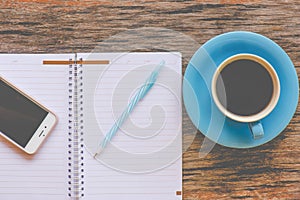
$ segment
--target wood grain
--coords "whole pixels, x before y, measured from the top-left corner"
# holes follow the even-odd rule
[[[158,2],[153,0],[135,1],[60,1],[41,0],[37,1],[22,0],[14,1],[2,1],[0,7],[0,53],[47,53],[92,52],[98,42],[106,40],[112,36],[126,30],[144,27],[163,27],[183,33],[192,38],[200,44],[217,35],[228,31],[245,30],[256,32],[264,35],[274,40],[286,51],[294,63],[299,76],[300,71],[300,1],[282,0],[251,1],[241,0],[208,0],[186,1],[165,0]],[[270,142],[257,148],[240,150],[223,147],[218,145],[204,158],[199,159],[199,150],[204,138],[202,134],[198,132],[192,144],[183,155],[183,196],[185,200],[205,199],[300,199],[300,109],[298,105],[296,114],[286,129],[276,138]],[[185,140],[191,139],[190,133],[195,130],[187,115],[183,112],[183,131]],[[186,57],[183,68],[184,72],[187,62]]]

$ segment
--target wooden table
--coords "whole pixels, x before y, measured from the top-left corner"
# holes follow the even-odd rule
[[[0,6],[0,53],[53,53],[90,52],[95,48],[96,44],[128,29],[147,27],[159,27],[178,31],[192,38],[199,43],[199,46],[212,37],[225,32],[237,30],[246,30],[263,34],[278,43],[288,54],[296,67],[298,74],[300,73],[300,2],[296,0],[264,0],[208,0],[186,1],[165,0],[158,2],[151,0],[144,0],[143,3],[128,1],[73,1],[61,1],[41,0],[37,1],[21,0],[13,1],[3,0]],[[299,106],[296,114],[284,132],[267,144],[251,149],[232,149],[217,145],[213,149],[205,158],[199,158],[198,152],[204,136],[198,132],[192,144],[183,156],[183,197],[188,200],[199,199],[300,199],[300,110]],[[183,119],[183,133],[186,140],[190,132],[195,130],[184,112]],[[188,62],[185,61],[183,67],[183,72]]]

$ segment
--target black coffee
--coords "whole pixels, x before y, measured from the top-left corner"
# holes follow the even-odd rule
[[[262,111],[269,103],[272,97],[273,91],[273,85],[271,77],[267,70],[263,66],[257,62],[250,60],[244,59],[234,61],[226,66],[221,72],[217,80],[216,88],[217,90],[217,95],[220,102],[227,110],[237,115],[244,116],[250,116],[258,113]]]

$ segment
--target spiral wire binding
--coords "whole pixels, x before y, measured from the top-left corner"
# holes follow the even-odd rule
[[[69,118],[68,153],[68,168],[68,186],[68,196],[72,199],[79,199],[84,196],[84,170],[83,141],[83,93],[82,70],[82,64],[77,65],[77,54],[75,54],[75,65],[70,64],[69,67]]]
[[[83,197],[84,195],[84,146],[83,127],[84,129],[83,122],[83,66],[84,65],[80,64],[78,70],[78,110],[79,134],[79,147],[80,151],[78,156],[80,157],[79,165],[80,181],[80,189],[79,187],[80,192],[80,196]],[[83,63],[82,60],[82,58],[80,58],[81,63]]]
[[[68,112],[68,119],[69,117],[68,126],[68,196],[70,197],[74,196],[72,194],[73,189],[72,191],[73,180],[72,182],[73,175],[72,172],[72,160],[73,156],[72,141],[73,132],[74,128],[73,123],[73,83],[73,65],[71,64],[69,66],[69,75],[68,84],[69,100],[68,107],[69,105]],[[70,63],[71,63],[72,59],[69,59]]]

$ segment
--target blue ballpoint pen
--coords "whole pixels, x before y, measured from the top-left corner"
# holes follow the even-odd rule
[[[135,95],[127,106],[126,108],[107,134],[105,136],[94,155],[94,157],[95,157],[102,152],[101,151],[105,148],[107,144],[113,137],[117,132],[119,128],[120,128],[139,101],[143,99],[147,93],[148,93],[155,83],[157,79],[159,73],[161,69],[165,64],[165,61],[161,61],[159,65],[158,65],[147,79],[144,84],[139,90],[136,95]]]

